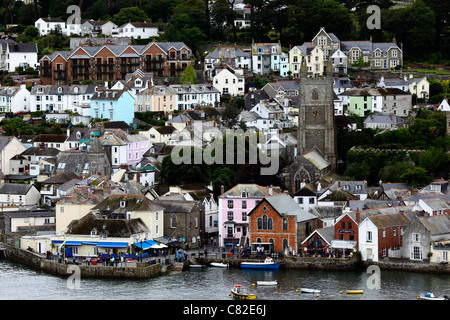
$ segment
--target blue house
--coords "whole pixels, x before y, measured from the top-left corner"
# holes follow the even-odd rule
[[[133,121],[134,115],[134,99],[127,90],[121,90],[99,89],[91,98],[90,104],[91,108],[91,119],[95,118],[108,119],[111,121],[123,121],[130,125]]]

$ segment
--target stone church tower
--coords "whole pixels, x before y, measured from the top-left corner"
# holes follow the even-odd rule
[[[333,74],[330,58],[326,70],[326,76],[322,77],[308,77],[305,60],[303,57],[300,73],[300,98],[298,128],[298,137],[297,156],[289,171],[289,192],[293,194],[300,189],[306,183],[310,183],[316,186],[320,179],[331,172],[335,172],[337,168],[337,151],[336,130],[334,114]]]

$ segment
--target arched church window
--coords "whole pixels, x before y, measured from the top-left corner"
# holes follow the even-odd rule
[[[312,101],[316,101],[319,100],[319,93],[317,89],[313,89],[312,91],[312,95],[311,97]]]

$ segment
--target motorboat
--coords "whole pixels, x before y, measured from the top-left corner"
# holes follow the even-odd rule
[[[428,292],[427,293],[421,294],[419,297],[419,299],[424,300],[449,300],[448,296],[444,295],[445,296],[436,296],[432,293]]]
[[[229,265],[224,263],[218,262],[214,262],[210,263],[211,267],[227,268],[229,267]]]
[[[189,267],[191,269],[203,269],[207,267],[204,265],[194,264],[190,264]]]
[[[242,261],[241,264],[241,268],[246,269],[279,269],[280,263],[276,263],[271,257],[267,257],[263,262],[252,262]]]
[[[235,287],[231,289],[231,294],[234,298],[238,299],[247,300],[255,300],[257,296],[254,294],[249,293],[244,289],[242,285],[235,285]]]
[[[277,280],[269,281],[268,279],[267,281],[263,280],[261,281],[257,281],[257,286],[275,286],[279,284]]]
[[[313,293],[317,294],[321,292],[320,290],[316,289],[304,288],[300,288],[300,292],[303,293]]]
[[[349,294],[362,294],[364,293],[363,290],[346,290],[346,293]]]

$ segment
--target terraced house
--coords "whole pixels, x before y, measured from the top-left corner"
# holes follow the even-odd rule
[[[81,46],[69,51],[57,51],[49,55],[43,56],[39,62],[40,75],[42,84],[68,84],[77,81],[89,80],[102,81],[107,81],[126,80],[126,75],[134,72],[139,69],[145,72],[151,72],[156,76],[160,77],[165,76],[180,76],[184,70],[191,62],[192,50],[181,42],[151,42],[146,45],[114,45],[92,46]]]

